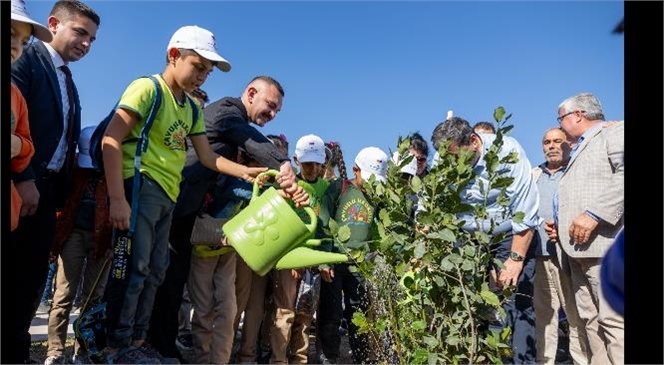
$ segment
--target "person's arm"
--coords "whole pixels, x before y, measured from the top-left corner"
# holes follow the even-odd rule
[[[131,208],[125,197],[123,170],[122,142],[135,126],[139,119],[138,115],[131,111],[120,108],[118,108],[115,114],[112,118],[102,138],[102,148],[105,176],[107,184],[109,199],[109,219],[113,227],[120,230],[128,230],[130,221]]]
[[[602,220],[614,226],[622,217],[624,212],[624,123],[616,123],[615,125],[600,132],[605,135],[606,143],[606,150],[608,161],[611,165],[613,173],[609,177],[605,186],[603,186],[598,197],[591,202],[585,211],[580,213],[572,222],[568,231],[569,235],[573,238],[575,243],[582,244],[587,243],[592,233],[598,226]]]
[[[274,144],[239,115],[224,108],[209,107],[205,109],[205,118],[208,130],[208,136],[213,140],[220,140],[227,144],[242,148],[248,156],[262,166],[279,171],[277,181],[290,198],[299,206],[308,205],[308,194],[296,184],[295,174],[289,158],[280,152]]]
[[[512,150],[519,152],[518,160],[515,164],[511,165],[511,176],[515,179],[507,190],[510,203],[510,210],[513,214],[519,212],[524,214],[523,218],[520,222],[512,221],[512,226],[513,236],[512,240],[511,251],[520,256],[525,258],[531,242],[534,230],[542,221],[537,212],[539,208],[539,193],[532,172],[532,167],[524,151],[517,141],[512,139],[513,146],[511,146]],[[518,261],[508,258],[505,262],[505,268],[501,270],[500,274],[498,278],[498,283],[503,286],[516,285],[523,266],[523,261]]]
[[[214,110],[205,108],[205,118],[208,125],[208,133],[213,140],[219,139],[228,144],[242,148],[248,156],[262,166],[279,171],[281,167],[287,161],[290,165],[290,159],[282,153],[277,148],[271,141],[245,120],[241,116],[227,112],[219,112],[215,113]],[[209,118],[213,118],[210,122]]]
[[[31,48],[35,46],[30,46],[25,49],[23,55],[11,65],[11,77],[12,81],[19,91],[26,102],[30,99],[30,86],[32,78],[35,77],[31,63],[34,58],[34,52]],[[18,173],[13,173],[12,177],[20,194],[24,201],[21,214],[24,215],[24,210],[30,206],[31,204],[27,202],[19,183],[25,181],[34,187],[34,192],[38,192],[34,186],[34,181],[36,177],[32,166],[28,163],[27,167]],[[35,202],[35,210],[36,206],[37,202]]]
[[[524,260],[514,260],[508,257],[506,261],[504,262],[505,268],[501,269],[498,279],[498,283],[503,287],[510,286],[514,286],[517,284],[519,276],[523,268]],[[511,251],[519,255],[520,257],[525,258],[533,236],[534,229],[531,228],[514,234],[512,240]]]
[[[31,159],[34,154],[34,146],[30,134],[27,106],[25,100],[16,87],[12,87],[12,105],[16,106],[16,113],[13,113],[15,128],[12,132],[11,137],[12,150],[11,159],[11,166],[10,168],[12,172],[19,172],[24,170],[29,164]]]
[[[202,134],[195,135],[191,135],[190,138],[199,160],[204,166],[213,170],[232,176],[240,178],[248,182],[252,182],[253,180],[259,173],[268,170],[264,167],[248,167],[234,162],[214,152],[211,148],[206,136]]]

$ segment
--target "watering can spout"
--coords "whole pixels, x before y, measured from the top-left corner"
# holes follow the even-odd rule
[[[287,253],[277,261],[276,266],[275,264],[276,269],[294,269],[321,265],[322,264],[326,264],[343,263],[348,261],[348,257],[345,254],[320,251],[301,246],[295,248]]]

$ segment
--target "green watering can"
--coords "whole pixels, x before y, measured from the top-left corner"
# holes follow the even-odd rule
[[[310,223],[306,225],[285,199],[272,186],[259,195],[259,179],[261,175],[275,176],[279,173],[273,169],[259,175],[254,182],[252,198],[247,206],[223,225],[222,229],[229,243],[244,260],[251,269],[262,277],[273,268],[282,269],[300,268],[335,263],[348,262],[348,257],[344,254],[319,251],[308,248],[319,246],[322,241],[312,238],[316,230],[317,217],[312,208],[308,207],[303,208],[310,218]]]

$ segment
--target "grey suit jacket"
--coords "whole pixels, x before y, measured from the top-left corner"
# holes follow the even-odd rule
[[[600,258],[606,252],[624,223],[624,123],[622,122],[606,128],[599,127],[579,145],[578,149],[568,164],[567,168],[559,183],[558,196],[558,225],[559,240],[562,248],[570,257],[585,258]],[[573,220],[586,209],[601,218],[598,226],[592,233],[589,240],[586,244],[574,244],[569,235],[569,228]]]

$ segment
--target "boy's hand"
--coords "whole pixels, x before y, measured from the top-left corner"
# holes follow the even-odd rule
[[[33,180],[28,180],[24,181],[15,183],[15,186],[21,197],[22,203],[20,215],[21,217],[35,214],[36,210],[37,210],[40,197],[40,194]]]
[[[295,204],[298,208],[308,206],[310,202],[308,193],[301,187],[297,186],[298,188],[294,196],[285,192],[285,190],[281,189],[276,190],[279,195],[285,199],[292,199]]]
[[[109,218],[111,225],[115,228],[119,230],[128,230],[130,221],[131,212],[131,208],[129,204],[125,198],[121,198],[119,199],[111,199],[109,209]]]
[[[16,134],[12,133],[11,136],[11,158],[13,158],[17,156],[20,152],[22,147],[22,140]]]
[[[245,171],[243,174],[242,179],[249,183],[253,183],[255,177],[259,174],[267,170],[267,168],[263,167],[245,167]]]
[[[321,279],[325,281],[326,282],[332,282],[332,280],[334,277],[334,270],[331,268],[325,268],[320,270]]]
[[[309,195],[301,186],[297,185],[295,185],[296,188],[294,192],[289,194],[287,193],[289,198],[294,202],[295,206],[299,208],[300,207],[308,206],[310,204]]]

